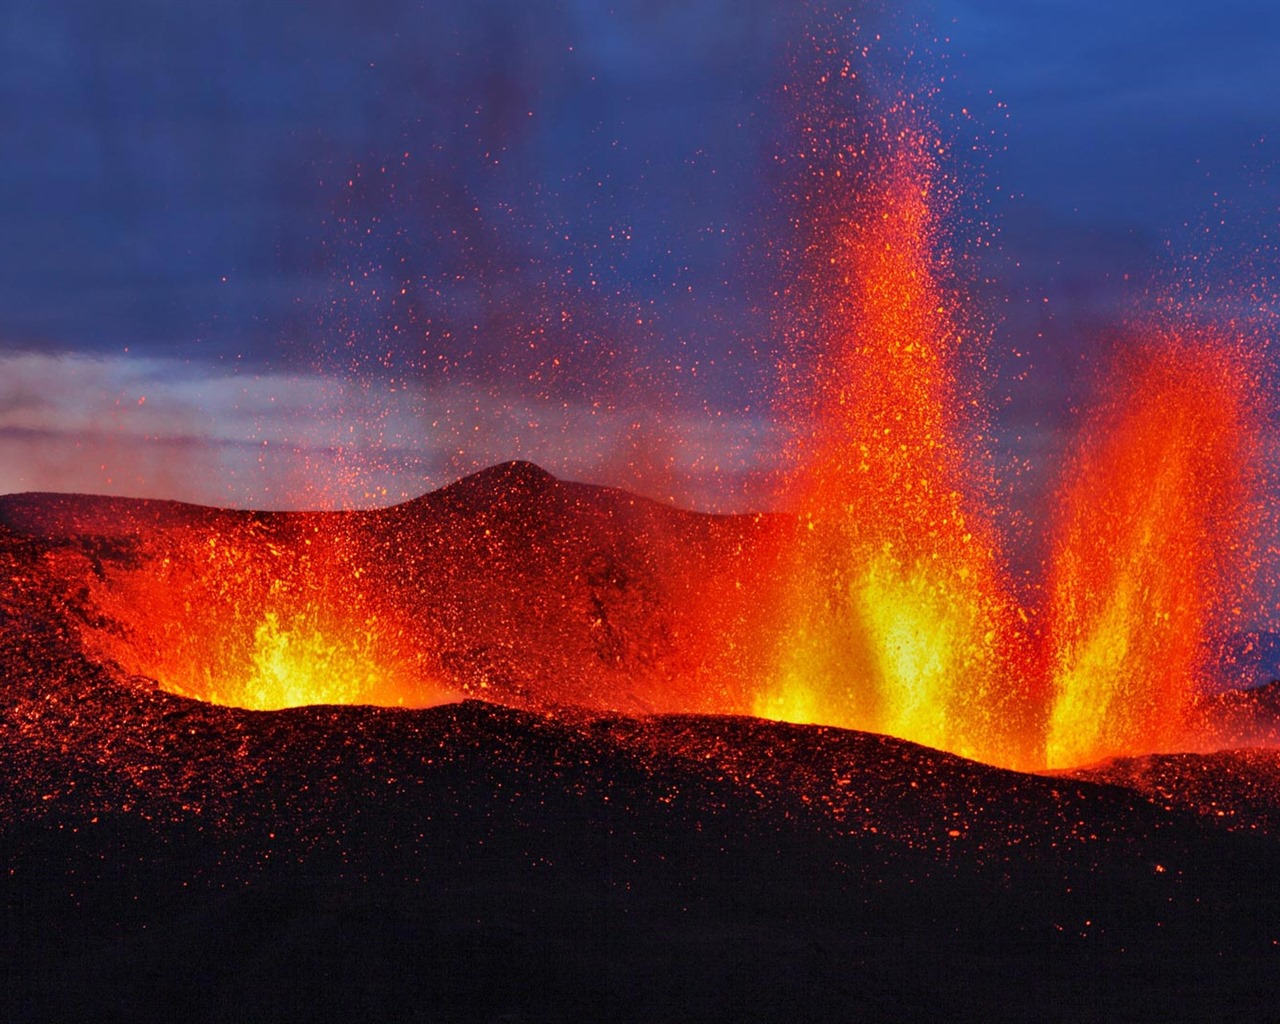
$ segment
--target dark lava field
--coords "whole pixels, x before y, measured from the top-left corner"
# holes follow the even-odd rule
[[[416,563],[394,586],[426,594],[424,608],[463,588],[466,601],[422,627],[456,654],[432,666],[460,699],[430,707],[317,706],[257,712],[176,696],[103,655],[97,634],[137,643],[142,627],[112,618],[99,585],[144,564],[135,537],[233,515],[188,507],[47,496],[0,498],[0,741],[8,781],[0,790],[0,1005],[5,1021],[639,1021],[1187,1021],[1280,1019],[1280,755],[1270,748],[1127,758],[1063,774],[1016,774],[880,735],[726,715],[664,712],[643,689],[671,668],[661,611],[671,599],[651,546],[637,544],[664,515],[685,525],[663,530],[686,566],[751,531],[752,524],[646,508],[614,492],[563,485],[524,467],[502,467],[369,521],[412,532]],[[601,694],[624,677],[641,687],[609,711]],[[278,542],[283,521],[249,512]],[[555,672],[577,674],[557,691]]]

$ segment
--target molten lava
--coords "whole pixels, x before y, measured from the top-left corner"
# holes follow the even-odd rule
[[[775,677],[753,703],[756,714],[802,722],[821,722],[884,732],[991,761],[1024,764],[1034,743],[1022,624],[998,567],[992,518],[972,483],[977,466],[962,439],[975,425],[967,421],[954,371],[960,336],[937,278],[943,267],[936,204],[938,170],[927,132],[904,131],[861,216],[836,225],[826,274],[825,331],[817,372],[814,440],[802,454],[795,484],[803,527],[779,560],[781,626],[775,641]]]
[[[897,104],[873,131],[882,145],[813,143],[811,167],[825,183],[811,192],[810,319],[794,341],[815,351],[812,381],[798,389],[804,424],[793,457],[790,516],[699,517],[592,487],[576,489],[527,464],[510,464],[406,505],[371,513],[274,515],[190,510],[131,526],[100,516],[92,530],[51,531],[50,566],[72,600],[85,648],[100,661],[180,695],[259,710],[322,702],[428,706],[466,692],[515,706],[738,713],[881,732],[999,765],[1023,768],[1073,765],[1115,755],[1203,745],[1196,700],[1212,681],[1208,650],[1242,606],[1260,435],[1254,364],[1234,335],[1197,329],[1147,331],[1125,348],[1063,480],[1044,582],[1036,603],[1019,604],[1006,569],[983,451],[982,400],[963,384],[963,367],[980,365],[953,294],[944,231],[948,189],[935,133]]]
[[[232,529],[178,527],[153,534],[137,569],[123,568],[90,583],[93,600],[105,627],[85,631],[85,644],[104,660],[118,663],[127,674],[156,680],[163,690],[213,703],[263,710],[311,704],[379,704],[393,706],[425,706],[447,699],[403,614],[384,609],[385,597],[363,583],[358,549],[338,522],[319,516],[299,536],[279,537],[257,521]]]
[[[1195,720],[1194,707],[1212,686],[1210,648],[1241,612],[1261,435],[1254,364],[1240,339],[1214,331],[1147,329],[1122,351],[1055,501],[1058,522],[1040,604],[1021,607],[1007,578],[977,440],[984,430],[957,378],[963,341],[949,293],[937,140],[929,130],[883,128],[889,155],[877,161],[835,150],[836,163],[862,162],[861,193],[853,199],[830,195],[813,274],[818,296],[818,355],[791,486],[799,528],[779,530],[756,590],[768,621],[752,623],[768,652],[756,665],[763,680],[748,702],[760,716],[873,730],[1009,767],[1063,766],[1214,741]]]
[[[1248,358],[1223,338],[1151,333],[1130,351],[1115,370],[1100,407],[1080,439],[1080,448],[1062,489],[1047,591],[1046,640],[1053,699],[1046,740],[1046,761],[1051,767],[1076,765],[1112,755],[1198,745],[1189,715],[1193,698],[1208,685],[1210,642],[1226,628],[1244,590],[1252,478],[1261,422]]]

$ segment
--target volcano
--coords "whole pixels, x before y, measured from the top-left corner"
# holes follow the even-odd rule
[[[672,508],[620,490],[559,480],[528,462],[505,463],[403,504],[368,511],[256,512],[107,497],[35,494],[0,497],[0,704],[10,784],[0,798],[7,1020],[879,1021],[1174,1020],[1271,1017],[1280,967],[1280,763],[1275,686],[1240,686],[1260,610],[1266,497],[1263,347],[1250,325],[1179,306],[1130,324],[1086,406],[1046,508],[1042,562],[1024,576],[1010,568],[1012,506],[996,484],[983,347],[956,271],[948,148],[908,88],[867,91],[841,45],[815,40],[818,61],[839,65],[802,90],[784,284],[775,295],[783,346],[776,413],[789,432],[776,512],[717,516]]]
[[[49,494],[0,498],[0,710],[8,784],[0,794],[6,1020],[797,1020],[1191,1020],[1271,1017],[1280,964],[1280,754],[1266,748],[1131,756],[1048,774],[1011,771],[876,733],[722,713],[749,696],[705,637],[731,634],[749,610],[750,553],[785,517],[704,515],[672,509],[621,491],[559,481],[532,465],[513,462],[388,510],[339,513],[244,513],[164,502]],[[1206,699],[1206,713],[1260,738],[1274,731],[1274,697],[1240,691]]]

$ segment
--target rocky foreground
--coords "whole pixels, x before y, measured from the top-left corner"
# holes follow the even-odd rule
[[[107,576],[131,556],[106,541],[121,509],[101,504],[93,528],[10,502],[0,519],[0,568],[10,583],[0,596],[0,754],[8,776],[0,794],[0,1011],[6,1021],[339,1020],[505,1021],[842,1020],[1095,1021],[1273,1019],[1280,962],[1280,755],[1267,749],[1126,759],[1063,775],[1010,773],[884,736],[733,716],[609,711],[583,703],[513,707],[471,699],[430,708],[314,707],[262,713],[221,707],[162,692],[86,648],[86,632],[112,630],[87,590],[69,586],[66,559],[98,560]],[[587,698],[645,650],[623,646],[575,679]],[[616,625],[638,587],[613,575],[580,584],[609,596]],[[565,645],[596,642],[587,625],[565,628]],[[495,615],[540,614],[497,599]],[[194,516],[190,508],[153,506],[156,514]],[[562,558],[552,538],[536,558]]]

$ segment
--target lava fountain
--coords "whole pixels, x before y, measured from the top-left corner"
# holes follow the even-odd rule
[[[1082,436],[1060,493],[1047,590],[1045,638],[1053,699],[1045,743],[1049,766],[1070,766],[1112,755],[1197,745],[1192,701],[1211,682],[1210,641],[1231,626],[1247,590],[1251,510],[1261,425],[1253,361],[1233,340],[1212,331],[1149,331],[1120,359]]]
[[[282,527],[259,515],[236,521],[174,524],[140,534],[139,547],[108,560],[110,571],[86,572],[64,566],[64,575],[86,581],[87,595],[97,620],[81,633],[87,648],[101,661],[119,665],[126,676],[155,680],[163,690],[213,703],[262,710],[313,704],[430,705],[447,698],[404,612],[388,599],[384,586],[368,586],[366,566],[351,521],[331,514],[311,514]]]
[[[1021,623],[998,566],[990,514],[973,491],[970,453],[960,441],[964,425],[955,372],[955,350],[961,341],[938,282],[937,166],[928,133],[912,129],[899,133],[892,157],[877,175],[864,215],[836,225],[827,271],[826,335],[817,366],[813,440],[802,453],[795,483],[802,529],[777,566],[782,589],[775,602],[783,623],[775,642],[776,675],[752,709],[763,716],[836,724],[899,735],[987,760],[1024,762],[1029,694],[1009,682],[1031,676],[1018,670],[1025,655]]]
[[[1005,563],[992,475],[982,450],[984,402],[964,381],[965,368],[982,365],[956,299],[945,231],[954,184],[941,169],[944,146],[908,103],[893,102],[863,140],[846,147],[810,132],[816,186],[806,216],[817,229],[806,249],[813,375],[800,400],[806,414],[789,481],[790,516],[699,517],[594,489],[569,490],[535,467],[516,467],[380,513],[256,514],[190,509],[163,522],[78,526],[47,553],[81,621],[84,646],[98,661],[187,697],[263,710],[318,702],[428,706],[467,692],[516,706],[739,713],[882,732],[998,765],[1031,769],[1214,742],[1197,719],[1197,696],[1212,684],[1211,646],[1239,613],[1246,595],[1261,433],[1256,360],[1234,330],[1148,328],[1126,344],[1063,476],[1043,582],[1032,601],[1019,601]]]
[[[1056,495],[1057,523],[1039,601],[1022,606],[1009,582],[980,446],[985,424],[959,377],[965,339],[958,326],[943,229],[947,206],[936,135],[898,103],[880,125],[887,156],[868,160],[866,147],[834,148],[835,179],[855,165],[861,194],[828,202],[814,274],[819,348],[790,486],[799,529],[780,532],[759,587],[770,621],[756,627],[765,638],[764,677],[749,706],[759,716],[884,732],[996,764],[1022,768],[1074,765],[1112,755],[1206,745],[1192,714],[1198,697],[1212,685],[1210,651],[1245,597],[1260,442],[1256,364],[1243,340],[1221,330],[1152,328],[1136,333],[1118,359]]]

